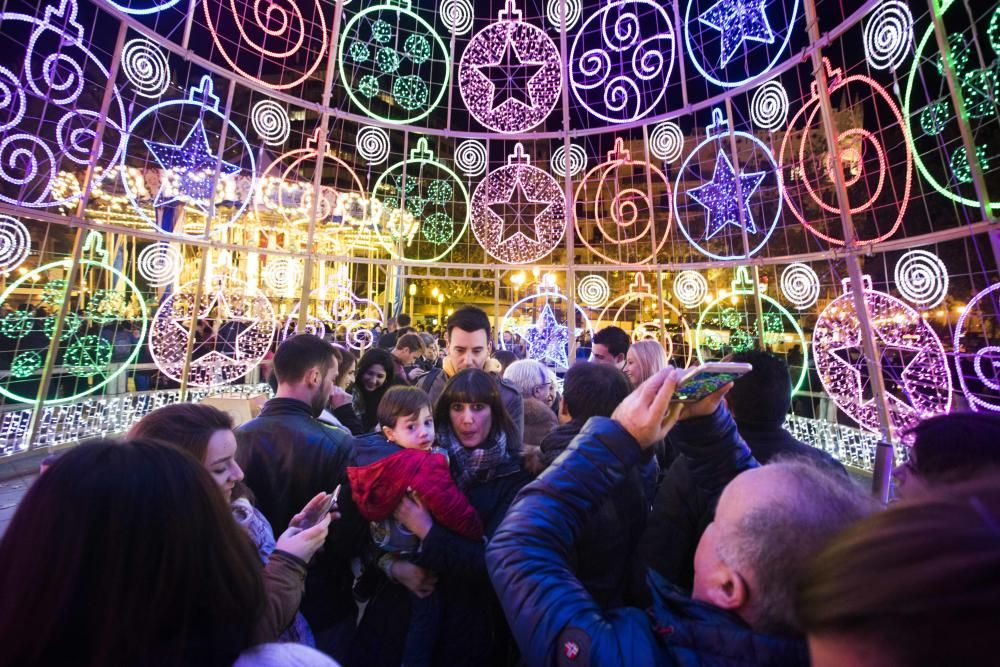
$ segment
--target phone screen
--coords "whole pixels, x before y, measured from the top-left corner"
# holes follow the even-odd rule
[[[693,402],[705,397],[741,376],[744,373],[732,372],[708,371],[701,371],[682,383],[675,391],[673,397],[677,401]]]

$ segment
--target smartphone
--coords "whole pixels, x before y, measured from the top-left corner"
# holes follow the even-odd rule
[[[328,494],[326,500],[308,514],[303,522],[298,526],[303,530],[311,527],[315,525],[320,521],[328,514],[336,503],[338,498],[341,486],[338,485],[333,492]]]
[[[686,374],[678,385],[673,395],[673,400],[683,402],[695,402],[713,393],[725,385],[744,375],[752,370],[752,365],[747,363],[733,362],[709,362],[687,370]]]

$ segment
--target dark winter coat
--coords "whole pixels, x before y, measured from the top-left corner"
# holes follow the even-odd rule
[[[736,422],[740,433],[756,460],[762,464],[768,463],[771,459],[781,456],[792,456],[805,458],[817,465],[837,470],[843,474],[848,475],[842,464],[825,451],[801,442],[779,424],[740,420]]]

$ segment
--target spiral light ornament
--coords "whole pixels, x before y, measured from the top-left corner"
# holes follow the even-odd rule
[[[896,287],[905,299],[918,306],[933,307],[941,303],[947,293],[949,281],[947,270],[942,260],[931,252],[920,250],[913,250],[904,254],[896,264],[894,272]]]
[[[0,215],[0,272],[9,272],[18,267],[26,258],[30,249],[30,235],[24,224],[18,219],[4,215]]]
[[[709,291],[709,287],[707,281],[703,275],[693,270],[685,270],[676,275],[673,285],[673,291],[674,295],[683,306],[690,309],[696,308],[703,303]]]
[[[670,120],[656,126],[649,138],[649,150],[659,159],[671,163],[678,159],[684,147],[684,137],[678,125]]]
[[[169,84],[169,67],[166,55],[157,45],[147,39],[133,39],[126,43],[122,52],[122,68],[126,77],[140,96],[151,98],[158,98],[165,92]]]
[[[605,306],[610,296],[610,287],[606,279],[600,275],[592,274],[586,276],[580,280],[577,286],[577,295],[579,302],[589,308],[601,308]]]
[[[379,164],[386,161],[388,157],[390,149],[389,137],[385,130],[377,127],[367,126],[360,129],[357,135],[357,151],[370,165]]]
[[[485,172],[487,164],[487,154],[485,146],[481,142],[474,140],[466,140],[459,144],[456,149],[454,157],[455,163],[458,167],[465,175],[470,177],[479,175]]]
[[[757,88],[752,98],[750,111],[752,122],[762,129],[771,131],[785,125],[787,119],[789,107],[789,101],[786,91],[779,81],[771,80]]]
[[[879,70],[898,69],[905,59],[913,44],[913,20],[911,12],[905,3],[899,0],[888,0],[879,4],[864,26],[863,40],[866,59],[871,67]]]
[[[451,33],[455,35],[464,35],[471,31],[473,20],[473,6],[469,0],[444,0],[440,7],[441,20]]]
[[[286,111],[282,106],[272,100],[261,100],[252,107],[251,114],[251,123],[254,129],[261,138],[265,144],[273,146],[283,145],[290,135],[290,120]]]
[[[801,263],[794,263],[787,266],[783,271],[780,278],[780,285],[782,293],[785,299],[801,310],[809,308],[817,302],[820,290],[819,278],[815,271],[808,265]]]
[[[566,19],[566,30],[572,28],[579,21],[582,11],[582,6],[580,0],[548,0],[546,7],[546,15],[549,22],[555,29],[560,29],[563,23],[561,6],[565,3]]]
[[[140,274],[151,286],[160,287],[173,283],[180,275],[183,264],[183,255],[179,248],[169,243],[163,242],[156,242],[144,248],[138,255],[138,269]]]
[[[569,155],[569,176],[575,176],[585,170],[587,165],[587,155],[585,151],[581,146],[574,144],[570,144]],[[551,169],[557,176],[564,177],[567,175],[566,162],[566,154],[564,146],[560,145],[553,154],[550,161]]]
[[[271,257],[268,261],[263,273],[263,278],[266,286],[273,290],[281,292],[299,288],[302,278],[302,266],[298,261],[287,257]]]

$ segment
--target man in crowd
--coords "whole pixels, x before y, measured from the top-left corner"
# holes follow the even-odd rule
[[[593,338],[590,361],[600,363],[612,365],[620,370],[624,368],[626,356],[631,345],[631,340],[628,334],[620,328],[615,326],[609,326],[599,331]]]
[[[735,477],[722,494],[714,520],[702,535],[694,559],[695,578],[691,598],[651,571],[648,580],[653,601],[648,611],[630,607],[603,611],[569,569],[568,558],[587,518],[640,459],[644,452],[669,432],[673,441],[692,448],[722,441],[727,446],[714,461],[692,468],[698,480],[728,475],[736,462],[753,459],[721,400],[729,386],[690,406],[670,403],[680,371],[662,370],[628,396],[609,419],[592,418],[564,455],[543,475],[523,489],[487,548],[487,567],[527,664],[649,665],[654,664],[761,664],[808,665],[808,652],[793,609],[794,585],[799,569],[837,532],[871,512],[871,500],[841,477],[798,461],[753,468]]]
[[[301,334],[285,340],[278,348],[272,361],[278,384],[275,397],[267,402],[259,415],[236,430],[238,446],[237,460],[245,473],[245,482],[255,493],[258,508],[277,531],[283,530],[294,514],[320,491],[332,491],[340,484],[338,504],[342,518],[331,525],[325,546],[310,563],[301,609],[316,637],[317,645],[341,661],[346,660],[355,625],[356,608],[352,596],[353,577],[350,562],[365,540],[367,528],[350,499],[350,488],[346,478],[346,469],[353,453],[354,441],[348,432],[325,424],[316,419],[325,407],[338,374],[338,364],[331,344],[313,335]]]
[[[414,332],[410,332],[400,336],[391,352],[395,367],[395,376],[408,384],[411,383],[408,372],[423,355],[425,351],[424,343],[420,335]]]
[[[491,326],[489,319],[484,311],[474,306],[465,306],[455,311],[447,320],[445,333],[446,353],[442,369],[433,369],[418,380],[418,386],[425,390],[431,398],[432,403],[436,403],[450,377],[467,368],[483,368],[490,355],[492,347]],[[515,441],[507,443],[511,453],[519,453],[524,429],[523,400],[517,388],[500,378],[496,378],[500,395],[517,431]]]
[[[395,318],[390,318],[387,324],[388,332],[379,338],[377,345],[382,348],[388,350],[393,350],[400,336],[404,335],[413,331],[411,325],[411,319],[408,314],[404,313]]]

